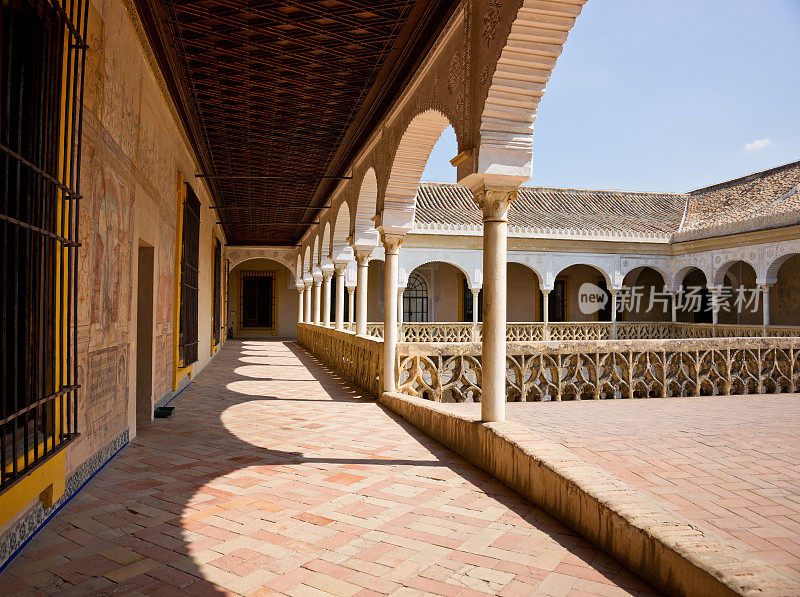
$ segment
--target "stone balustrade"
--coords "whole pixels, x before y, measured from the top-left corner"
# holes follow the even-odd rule
[[[757,325],[753,326],[720,324],[715,326],[709,324],[656,322],[617,322],[617,339],[665,339],[731,337],[762,337],[765,328]],[[477,342],[481,341],[482,325],[462,322],[434,322],[418,323],[402,323],[403,333],[401,337],[404,342]],[[548,337],[549,341],[584,340],[612,340],[612,324],[608,322],[556,322],[548,324]],[[544,322],[508,322],[507,327],[507,342],[532,342],[545,340]],[[770,337],[789,337],[800,336],[800,326],[768,326],[765,334]],[[367,324],[367,335],[383,338],[383,323],[371,322]]]
[[[302,323],[298,323],[298,342],[323,362],[334,369],[348,380],[371,394],[377,395],[381,392],[380,377],[382,362],[382,340],[366,336],[360,336],[350,331],[343,331],[321,325]]]
[[[637,398],[799,392],[800,388],[800,338],[719,338],[596,341],[512,342],[507,343],[506,396],[507,401],[548,401],[608,398]],[[481,345],[477,343],[404,343],[398,343],[397,388],[401,392],[438,401],[457,402],[481,400]]]

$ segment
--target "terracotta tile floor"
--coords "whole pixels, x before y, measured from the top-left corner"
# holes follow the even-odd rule
[[[230,341],[210,365],[175,402],[175,416],[141,426],[136,438],[34,539],[0,576],[0,593],[195,595],[213,594],[364,595],[640,595],[650,591],[644,583],[550,517],[527,504],[469,464],[361,396],[290,343]]]
[[[559,442],[575,454],[601,466],[623,481],[657,499],[673,511],[706,528],[738,547],[754,554],[789,575],[800,577],[800,394],[775,395],[539,403],[509,403],[507,419],[523,424],[546,438]],[[469,411],[479,409],[479,405],[463,404],[452,407]]]

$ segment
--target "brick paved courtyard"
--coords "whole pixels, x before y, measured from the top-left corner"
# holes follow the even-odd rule
[[[351,389],[291,344],[276,342],[230,342],[210,365],[172,405],[177,406],[175,416],[141,426],[138,437],[43,529],[0,576],[1,594],[43,594],[66,591],[73,594],[202,595],[206,594],[371,595],[650,595],[644,583],[550,517],[527,504],[475,468]]]
[[[762,395],[758,396],[716,397],[540,403],[508,403],[507,419],[523,424],[542,436],[562,444],[575,454],[608,470],[621,480],[659,500],[675,512],[704,527],[734,545],[756,555],[787,574],[800,578],[800,395]],[[479,404],[448,405],[463,411],[477,411]]]

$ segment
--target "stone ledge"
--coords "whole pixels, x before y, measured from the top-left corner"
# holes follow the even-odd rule
[[[800,595],[800,581],[781,573],[763,561],[728,544],[711,533],[671,512],[656,501],[632,488],[598,467],[583,461],[564,447],[543,438],[513,422],[481,423],[478,417],[454,413],[438,403],[396,393],[383,393],[380,402],[432,437],[496,478],[594,543],[656,587],[672,595],[722,596],[727,595]]]

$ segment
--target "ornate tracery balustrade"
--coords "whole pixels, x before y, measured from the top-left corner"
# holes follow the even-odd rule
[[[298,323],[298,342],[329,366],[335,369],[347,379],[371,394],[378,394],[380,390],[380,374],[382,362],[382,340],[363,336],[357,336],[354,332],[337,330],[333,328],[312,324]]]
[[[540,343],[511,342],[507,343],[507,374],[506,397],[508,401],[549,401],[610,398],[636,398],[800,392],[800,338],[709,338],[686,340],[661,340],[580,341]],[[398,391],[438,401],[459,402],[481,400],[481,345],[477,343],[398,343]]]
[[[665,339],[729,337],[761,337],[764,333],[763,326],[754,326],[719,324],[715,326],[707,324],[648,322],[618,322],[617,327],[617,339]],[[403,323],[402,339],[407,342],[468,342],[481,340],[482,325],[462,322],[432,322],[428,323]],[[560,322],[548,324],[548,339],[552,341],[577,340],[610,340],[612,336],[612,324],[608,322]],[[544,322],[509,322],[507,326],[507,342],[524,342],[541,341],[545,339]],[[800,336],[800,326],[768,326],[765,334],[770,337],[789,337]],[[383,323],[371,322],[367,324],[367,334],[377,338],[383,338]]]

